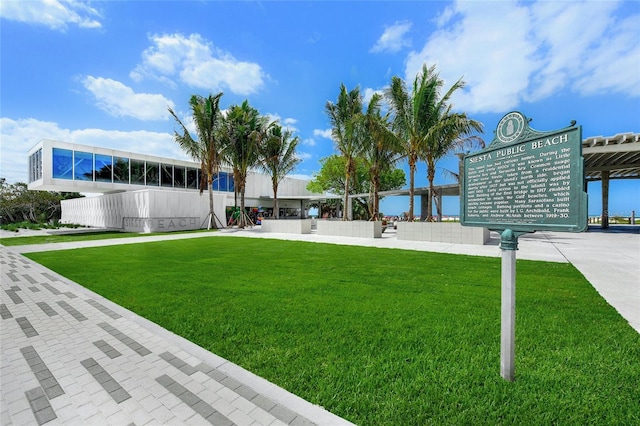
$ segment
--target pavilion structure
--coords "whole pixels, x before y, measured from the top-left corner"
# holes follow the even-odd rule
[[[602,184],[602,228],[609,228],[609,189],[610,181],[616,179],[640,179],[640,133],[622,133],[609,137],[598,136],[584,139],[582,143],[582,151],[584,159],[585,170],[584,174],[586,183],[600,180]]]

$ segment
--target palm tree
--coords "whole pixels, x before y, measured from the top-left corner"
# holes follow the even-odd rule
[[[345,185],[343,205],[343,220],[349,220],[348,202],[350,185],[355,171],[355,158],[361,154],[362,150],[362,144],[358,132],[358,122],[362,113],[363,103],[358,86],[348,93],[344,84],[341,84],[339,95],[336,104],[328,100],[325,106],[325,111],[329,117],[332,127],[332,137],[338,150],[345,159]]]
[[[220,144],[218,137],[218,129],[221,123],[221,117],[219,103],[223,93],[221,92],[216,95],[210,95],[206,98],[198,95],[193,95],[189,102],[196,130],[197,139],[193,139],[190,133],[171,107],[167,108],[182,130],[182,135],[174,130],[174,139],[187,154],[195,161],[200,162],[201,166],[201,172],[200,193],[202,193],[206,184],[209,194],[209,218],[208,229],[217,227],[216,222],[217,218],[214,211],[212,183],[215,175],[218,173],[221,161]]]
[[[280,181],[298,165],[302,160],[296,156],[296,148],[299,142],[298,136],[293,137],[293,132],[287,129],[283,129],[280,125],[275,122],[268,126],[266,137],[261,145],[258,147],[260,152],[260,168],[270,176],[271,180],[274,197],[274,205],[273,209],[275,219],[278,219],[279,215],[277,192]]]
[[[423,65],[423,71],[416,76],[411,93],[402,79],[396,76],[392,77],[391,85],[385,92],[385,97],[387,98],[392,116],[392,127],[400,140],[403,156],[407,158],[410,176],[408,221],[413,221],[415,182],[415,175],[416,167],[420,154],[423,150],[425,136],[429,128],[430,118],[434,113],[434,106],[442,82],[433,76],[434,67],[428,69]]]
[[[233,168],[236,194],[240,194],[240,214],[238,222],[238,226],[243,229],[247,224],[248,218],[245,212],[245,194],[247,175],[250,169],[258,165],[259,155],[258,147],[265,138],[268,121],[265,117],[260,116],[259,112],[245,100],[240,106],[235,105],[230,107],[224,119],[224,124],[221,134],[224,146],[223,151],[224,161]]]
[[[431,198],[434,192],[433,183],[436,161],[450,152],[455,148],[478,138],[468,136],[474,131],[482,131],[482,124],[469,118],[464,114],[451,113],[450,99],[455,91],[466,86],[460,78],[441,98],[441,90],[444,83],[435,71],[435,65],[429,68],[424,64],[421,72],[416,75],[410,94],[403,80],[396,76],[392,78],[391,85],[385,93],[390,105],[393,116],[393,127],[402,142],[403,153],[407,157],[410,173],[410,194],[409,221],[413,220],[415,179],[416,164],[419,159],[426,160],[430,190],[427,216],[430,221],[432,215]]]
[[[427,165],[427,176],[429,183],[429,191],[426,220],[431,221],[433,217],[432,212],[432,201],[435,194],[434,180],[437,161],[457,149],[476,146],[484,147],[484,141],[479,137],[471,133],[483,131],[483,124],[467,117],[466,113],[451,113],[451,105],[447,103],[451,93],[458,88],[464,87],[464,82],[459,80],[438,103],[437,108],[438,113],[434,118],[434,122],[425,139],[424,151],[420,155]],[[437,202],[438,215],[442,214],[441,205]]]
[[[388,114],[382,116],[381,112],[382,96],[378,93],[374,94],[369,103],[366,111],[362,116],[362,126],[363,158],[367,166],[369,173],[369,178],[371,185],[371,201],[369,206],[370,220],[378,220],[379,212],[379,195],[381,184],[381,174],[390,170],[400,160],[398,139],[389,127]]]

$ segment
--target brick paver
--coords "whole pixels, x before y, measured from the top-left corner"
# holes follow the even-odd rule
[[[166,424],[261,425],[345,425],[350,423],[332,414],[149,322],[16,253],[0,245],[0,275],[2,288],[0,309],[1,323],[1,393],[0,422],[3,426],[16,425],[90,424],[145,425]]]

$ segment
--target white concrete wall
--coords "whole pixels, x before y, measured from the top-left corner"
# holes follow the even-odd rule
[[[149,208],[149,195],[148,191],[136,191],[127,193],[107,194],[102,196],[81,198],[61,201],[62,213],[61,222],[86,226],[99,227],[115,229],[122,229],[123,223],[123,217],[137,217],[148,218],[150,213]]]
[[[158,218],[198,218],[198,224],[204,223],[209,211],[209,196],[205,191],[201,196],[198,192],[188,191],[166,191],[149,189],[127,192],[67,200],[61,201],[62,213],[61,222],[96,227],[101,227],[113,229],[123,229],[124,218],[138,218],[143,219]],[[224,226],[226,218],[225,207],[227,194],[214,193],[214,212]]]
[[[247,181],[245,197],[248,198],[273,197],[273,191],[270,177],[266,174],[250,173],[247,176]],[[306,187],[309,181],[306,180],[286,177],[278,184],[278,197],[296,196],[319,195],[307,190]]]
[[[285,219],[281,220],[263,219],[261,222],[261,229],[265,232],[281,233],[300,234],[311,234],[311,219]]]
[[[333,220],[317,219],[317,235],[326,235],[365,238],[382,238],[382,221],[351,221]]]
[[[490,239],[490,232],[487,228],[473,227],[464,227],[458,223],[434,222],[397,222],[397,240],[403,240],[437,242],[484,245]]]

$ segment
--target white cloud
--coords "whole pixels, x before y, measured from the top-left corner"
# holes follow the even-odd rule
[[[0,148],[0,176],[6,178],[10,183],[27,181],[27,151],[42,139],[49,139],[138,153],[153,155],[164,157],[189,160],[174,141],[172,134],[146,131],[132,131],[128,132],[97,129],[79,129],[75,130],[60,128],[57,123],[41,121],[33,118],[15,120],[4,116],[0,120],[0,137],[2,141]]]
[[[455,12],[455,8],[452,6],[447,6],[443,11],[435,20],[437,27],[442,27],[454,16]]]
[[[635,38],[635,55],[636,63],[640,64],[640,56],[637,56],[639,42],[637,26],[635,30],[619,28],[612,15],[617,5],[613,2],[594,2],[588,5],[576,2],[561,3],[551,2],[537,2],[531,9],[535,31],[535,37],[544,48],[537,51],[542,60],[542,66],[533,72],[529,100],[533,101],[546,97],[563,88],[576,78],[589,80],[599,86],[609,86],[608,81],[617,74],[625,75],[624,71],[617,71],[609,77],[593,79],[593,74],[602,67],[612,63],[618,65],[616,58],[629,58],[634,52],[627,52],[623,50],[633,46],[632,40],[621,40],[616,47],[612,40],[616,36],[629,37],[632,33]],[[640,24],[640,15],[636,15],[636,26]],[[582,92],[578,86],[572,88]]]
[[[365,109],[366,109],[374,94],[378,94],[382,96],[384,91],[382,90],[384,89],[379,89],[365,88],[364,92],[363,93],[363,104]]]
[[[303,161],[313,158],[313,156],[311,153],[305,152],[296,152],[296,157],[302,160]]]
[[[313,135],[316,136],[322,137],[323,138],[332,139],[332,133],[331,135],[332,130],[330,129],[323,129],[325,130],[319,129],[314,129],[313,131]]]
[[[516,4],[507,2],[493,2],[489,8],[482,2],[460,2],[455,5],[455,13],[446,12],[450,19],[444,22],[444,27],[434,32],[420,52],[410,52],[406,68],[406,79],[412,82],[424,63],[437,65],[437,69],[446,83],[447,88],[461,77],[468,83],[468,90],[457,93],[454,102],[456,107],[471,112],[503,111],[518,102],[518,94],[527,88],[530,71],[538,66],[534,57],[535,47],[525,42],[530,29],[527,9]],[[459,15],[463,18],[455,20]]]
[[[401,22],[397,22],[390,26],[386,27],[384,32],[373,47],[369,50],[374,53],[385,52],[394,53],[400,51],[402,48],[411,46],[411,42],[405,36],[410,29],[412,25],[410,22],[405,21]]]
[[[640,95],[640,39],[636,30],[640,25],[640,14],[618,19],[614,14],[620,3],[614,2],[551,2],[541,1],[533,3],[507,2],[492,2],[490,8],[483,2],[459,1],[446,9],[436,22],[441,26],[429,37],[422,50],[409,53],[406,64],[405,77],[411,83],[425,62],[429,66],[436,64],[447,88],[461,77],[468,83],[464,91],[458,91],[453,99],[456,109],[472,112],[503,112],[515,108],[522,103],[543,99],[559,91],[570,90],[583,96],[605,92],[636,96]]]
[[[224,50],[217,48],[210,42],[197,34],[193,34],[187,37],[180,34],[165,35],[150,35],[152,46],[145,50],[142,55],[143,61],[130,73],[130,77],[137,81],[147,78],[152,78],[167,82],[174,85],[173,79],[177,78],[184,83],[190,86],[214,92],[227,90],[240,95],[248,95],[258,92],[264,84],[265,75],[261,67],[256,63],[240,61]]]
[[[182,123],[183,123],[187,130],[194,138],[197,137],[197,131],[196,124],[191,113],[187,114],[184,114],[180,119]],[[178,124],[176,122],[175,129],[178,133],[182,133],[182,129],[178,128]],[[222,114],[226,115],[227,110],[224,110]]]
[[[286,118],[282,120],[283,125],[288,126],[292,126],[296,124],[297,122],[297,120],[293,118]]]
[[[142,120],[165,120],[169,118],[168,107],[174,108],[174,103],[170,100],[159,94],[136,93],[129,87],[120,82],[114,80],[99,77],[87,76],[82,81],[83,86],[92,93],[98,101],[97,105],[102,109],[111,115],[118,117],[125,116],[133,117]]]
[[[299,131],[297,127],[295,125],[297,122],[297,120],[292,118],[287,118],[283,120],[282,120],[281,124],[283,128],[284,128],[295,134]]]
[[[285,118],[283,119],[280,115],[271,113],[266,113],[265,116],[267,116],[270,122],[277,121],[279,125],[288,130],[294,133],[298,132],[298,128],[294,126],[298,120],[293,118]]]
[[[593,51],[589,58],[585,62],[586,72],[578,78],[574,84],[573,89],[584,95],[589,95],[614,92],[636,97],[640,97],[640,43],[638,33],[640,26],[640,15],[633,15],[619,22],[611,28]]]
[[[302,145],[312,147],[316,145],[316,143],[314,139],[312,138],[305,138],[307,139],[303,139],[301,142]]]
[[[55,30],[66,30],[69,24],[73,24],[83,28],[101,28],[101,23],[95,19],[101,17],[97,10],[82,2],[59,0],[46,0],[40,1],[32,0],[26,1],[4,1],[0,2],[0,17],[10,20],[26,23],[44,25]]]

